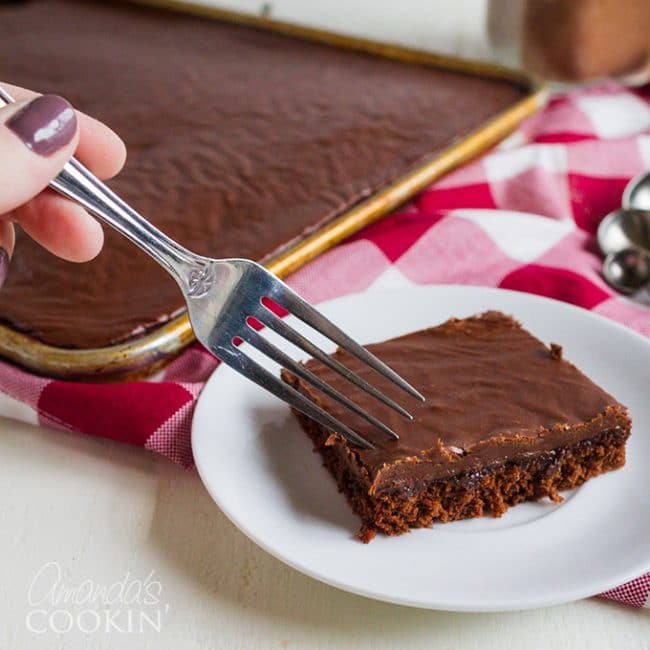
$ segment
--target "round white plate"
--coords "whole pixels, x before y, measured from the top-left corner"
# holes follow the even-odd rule
[[[192,444],[198,471],[214,500],[235,525],[262,548],[289,565],[321,581],[364,596],[406,605],[458,611],[501,611],[551,605],[597,594],[650,570],[650,344],[644,338],[619,325],[572,306],[526,294],[502,290],[462,286],[426,286],[355,295],[319,305],[323,313],[364,344],[435,325],[453,316],[463,317],[494,308],[516,316],[528,330],[546,342],[562,343],[566,357],[630,408],[633,425],[625,468],[596,478],[569,494],[561,506],[546,501],[517,505],[499,519],[485,518],[439,525],[391,538],[379,534],[368,546],[353,538],[360,525],[286,405],[228,368],[218,368],[203,390],[193,419]],[[282,347],[297,359],[305,356],[286,343]],[[298,320],[290,323],[306,331]]]

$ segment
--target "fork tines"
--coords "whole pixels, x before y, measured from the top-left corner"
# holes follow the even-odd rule
[[[351,354],[357,357],[411,396],[424,402],[424,398],[420,393],[388,366],[352,339],[315,309],[309,305],[284,283],[275,278],[269,298],[283,308]],[[373,449],[374,445],[291,386],[274,375],[238,349],[231,348],[226,358],[219,354],[223,361],[328,429],[343,436],[351,443],[367,449]],[[250,316],[344,377],[358,387],[406,418],[413,419],[408,411],[348,368],[326,353],[304,336],[292,328],[260,301],[259,306]],[[239,336],[260,352],[341,404],[394,439],[399,437],[393,430],[363,409],[357,404],[322,380],[304,366],[294,360],[256,331],[249,325]]]

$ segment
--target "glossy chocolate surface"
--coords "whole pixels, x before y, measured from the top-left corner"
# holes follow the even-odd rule
[[[416,481],[446,477],[468,470],[477,472],[493,463],[574,444],[606,430],[630,425],[624,407],[563,358],[559,346],[547,347],[509,317],[497,312],[489,312],[479,317],[449,321],[439,326],[367,347],[425,395],[426,403],[406,402],[403,393],[357,360],[340,351],[334,356],[348,367],[409,408],[415,419],[409,422],[366,394],[354,389],[339,375],[315,361],[308,361],[308,367],[331,385],[352,398],[399,434],[400,440],[392,440],[330,399],[317,396],[328,410],[377,445],[374,450],[353,449],[370,491],[403,489]]]
[[[307,234],[400,175],[444,149],[520,99],[525,92],[512,84],[405,64],[239,26],[119,3],[34,0],[0,7],[0,79],[43,92],[60,94],[84,111],[105,121],[125,139],[130,155],[125,169],[110,185],[130,203],[179,242],[202,254],[264,259]],[[183,311],[184,303],[175,283],[157,265],[119,235],[109,231],[104,252],[93,262],[80,266],[55,259],[20,232],[8,279],[0,294],[0,320],[43,341],[60,347],[94,348],[128,339]]]

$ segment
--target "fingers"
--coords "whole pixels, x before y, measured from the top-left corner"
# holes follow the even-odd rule
[[[101,179],[109,179],[116,175],[122,168],[126,160],[126,148],[123,142],[112,130],[102,123],[77,111],[80,133],[80,139],[75,156],[97,176]]]
[[[15,240],[15,236],[13,224],[7,221],[0,221],[0,288],[3,285],[6,278],[9,267],[9,261],[13,251]]]
[[[18,221],[25,232],[55,255],[71,262],[84,262],[93,259],[101,250],[104,239],[103,231],[99,223],[86,212],[83,208],[51,190],[46,190],[16,210],[11,216]]]
[[[122,140],[108,126],[77,110],[76,112],[80,133],[79,143],[74,155],[97,176],[103,179],[113,178],[122,168],[126,159],[126,149]],[[32,91],[8,84],[2,83],[3,87],[17,100],[26,100],[35,98],[39,95]]]
[[[124,144],[110,129],[101,123],[73,109],[63,100],[40,95],[8,84],[1,85],[20,102],[0,110],[0,216],[0,249],[5,239],[9,242],[5,247],[10,253],[13,248],[13,228],[10,221],[18,221],[28,234],[52,253],[69,261],[78,262],[88,261],[100,252],[104,240],[102,227],[78,205],[45,188],[50,180],[58,173],[73,153],[96,175],[103,179],[111,177],[121,170],[126,156]],[[73,131],[72,127],[59,122],[60,116],[49,120],[47,105],[57,104],[64,117],[74,124],[74,132],[69,142],[63,142],[66,129]],[[43,112],[48,126],[43,128]],[[0,277],[2,274],[2,259],[0,259]],[[2,231],[7,229],[9,234],[4,235]]]
[[[84,262],[94,258],[101,250],[104,238],[103,231],[98,222],[89,216],[83,208],[51,190],[46,190],[19,208],[14,214],[25,232],[55,255],[72,262]]]
[[[0,214],[12,211],[41,192],[58,173],[73,154],[80,138],[75,112],[69,104],[61,98],[49,95],[0,108]]]
[[[9,221],[2,220],[0,223],[0,249],[6,252],[9,258],[12,256],[15,243],[15,233],[13,224]]]

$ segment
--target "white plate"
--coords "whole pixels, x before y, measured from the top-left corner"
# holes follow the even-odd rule
[[[569,494],[562,506],[544,502],[517,505],[500,519],[485,518],[436,526],[391,538],[379,535],[367,546],[352,537],[360,525],[286,406],[224,366],[214,373],[202,393],[193,419],[192,442],[197,468],[210,494],[233,523],[257,544],[287,564],[323,582],[368,597],[411,606],[460,611],[502,611],[550,605],[594,595],[650,570],[650,344],[642,337],[621,326],[570,305],[517,292],[462,286],[429,286],[362,294],[335,300],[319,306],[327,316],[365,344],[436,324],[452,316],[462,317],[493,308],[512,314],[543,341],[563,344],[566,357],[630,408],[633,425],[625,468],[597,478]],[[304,357],[287,343],[284,348],[296,358]]]

